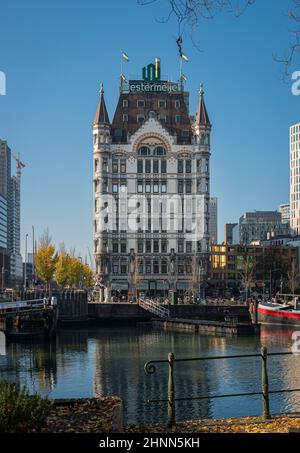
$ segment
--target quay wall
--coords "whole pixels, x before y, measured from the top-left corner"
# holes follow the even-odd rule
[[[233,317],[239,322],[250,322],[250,316],[248,307],[243,305],[222,306],[208,305],[170,305],[170,315],[172,318],[199,319],[217,321],[224,321],[226,316]],[[88,317],[93,319],[102,320],[123,320],[127,319],[141,321],[148,321],[153,318],[153,314],[149,313],[136,304],[130,303],[88,303]]]
[[[57,309],[58,313],[57,318],[58,322],[77,322],[90,320],[135,321],[149,321],[155,316],[141,308],[138,304],[132,303],[100,303],[88,302],[86,291],[77,290],[75,291],[53,291],[51,294],[57,298]],[[198,305],[169,305],[170,313],[170,318],[179,318],[197,320],[219,321],[222,322],[228,320],[232,322],[251,322],[248,306],[242,305]],[[21,300],[39,299],[47,296],[46,292],[40,291],[29,291],[21,294]]]
[[[181,331],[193,333],[197,334],[226,335],[251,335],[259,333],[259,328],[249,323],[240,323],[233,324],[225,322],[216,321],[198,320],[173,319],[171,320],[157,320],[152,321],[152,326],[161,328],[166,331]]]
[[[86,321],[88,318],[88,308],[87,293],[82,290],[72,290],[68,291],[52,291],[51,296],[57,297],[57,320],[60,322],[70,322]],[[45,291],[35,290],[37,291],[28,291],[20,293],[20,299],[24,300],[43,299],[44,297],[48,298],[49,294]]]

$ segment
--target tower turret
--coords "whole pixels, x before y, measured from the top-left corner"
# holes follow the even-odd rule
[[[94,254],[96,265],[96,272],[100,279],[99,283],[104,281],[108,270],[106,257],[108,250],[107,240],[103,225],[101,213],[106,201],[106,197],[110,190],[111,186],[111,181],[109,176],[111,158],[111,127],[107,110],[104,98],[104,93],[103,84],[101,84],[100,93],[100,98],[95,115],[93,123],[93,148],[94,166],[93,170],[94,176]],[[104,296],[101,288],[102,295],[100,299],[103,300]]]

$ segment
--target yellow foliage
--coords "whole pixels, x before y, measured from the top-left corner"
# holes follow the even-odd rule
[[[69,281],[69,272],[70,260],[70,256],[64,252],[62,252],[58,257],[56,264],[55,271],[55,279],[56,283],[60,286],[65,287],[68,285]]]
[[[35,255],[35,265],[37,273],[40,279],[48,284],[50,282],[54,275],[57,258],[57,254],[55,252],[55,247],[50,243],[41,243],[38,248],[37,252]]]
[[[79,287],[89,287],[93,285],[93,272],[87,264],[83,264],[80,259],[74,257],[64,252],[59,255],[56,265],[55,274],[55,279],[58,285],[65,287],[67,286],[72,287],[72,286]]]

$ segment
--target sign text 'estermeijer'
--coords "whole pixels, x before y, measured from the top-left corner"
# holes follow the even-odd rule
[[[156,57],[155,64],[151,63],[142,69],[142,75],[143,81],[129,81],[129,92],[165,92],[169,93],[176,92],[180,91],[178,84],[166,81],[161,81],[161,77],[160,60]]]

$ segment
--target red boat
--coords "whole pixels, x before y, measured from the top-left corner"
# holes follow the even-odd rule
[[[300,309],[299,298],[295,297],[293,301],[289,303],[289,302],[270,301],[264,302],[259,303],[257,309],[257,318],[259,323],[264,324],[292,325],[300,326]],[[253,316],[255,308],[252,305],[252,310]]]

